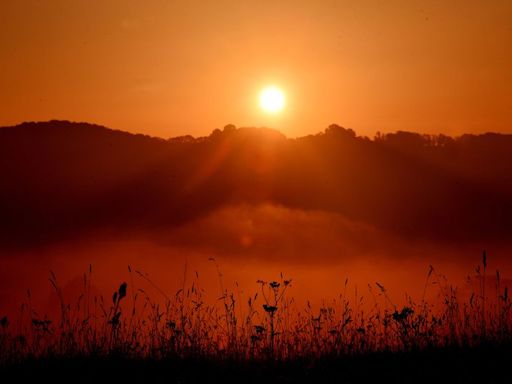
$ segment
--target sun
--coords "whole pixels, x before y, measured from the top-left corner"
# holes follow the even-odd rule
[[[282,90],[274,86],[270,86],[263,89],[260,94],[259,99],[261,107],[265,112],[274,114],[282,111],[285,105],[285,96]]]

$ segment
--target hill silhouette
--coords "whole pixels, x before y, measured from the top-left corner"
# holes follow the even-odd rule
[[[229,125],[205,137],[182,136],[168,140],[118,131],[95,125],[62,121],[51,121],[0,128],[0,249],[21,248],[68,240],[99,229],[122,233],[175,226],[202,216],[221,207],[234,204],[272,203],[296,209],[336,212],[401,236],[445,243],[476,242],[507,242],[512,233],[512,135],[495,134],[465,135],[455,138],[442,135],[431,136],[408,132],[379,135],[372,139],[357,136],[353,130],[331,124],[323,133],[290,140],[277,131],[264,128],[239,128]]]

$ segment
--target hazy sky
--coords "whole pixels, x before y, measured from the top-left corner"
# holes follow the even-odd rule
[[[98,123],[114,128],[166,137],[185,134],[204,135],[231,122],[238,126],[269,126],[279,129],[289,137],[319,132],[332,122],[354,128],[359,134],[372,135],[377,131],[410,130],[454,134],[485,131],[512,132],[512,5],[511,1],[233,1],[49,1],[1,1],[0,6],[0,125],[10,125],[29,120],[65,119]],[[257,101],[259,90],[269,84],[277,85],[287,93],[287,107],[283,113],[270,117],[260,111]]]

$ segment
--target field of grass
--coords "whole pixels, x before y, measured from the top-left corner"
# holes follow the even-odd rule
[[[63,381],[90,382],[99,378],[118,381],[185,382],[211,381],[236,382],[313,382],[335,378],[339,382],[358,382],[384,379],[402,382],[429,382],[442,380],[454,382],[493,382],[508,376],[507,369],[512,362],[511,333],[512,327],[511,304],[507,287],[502,285],[499,272],[490,273],[487,269],[487,259],[484,252],[481,263],[468,280],[469,294],[463,295],[432,267],[426,272],[424,293],[417,302],[408,297],[406,305],[395,305],[390,299],[385,287],[378,283],[369,286],[365,297],[348,295],[348,279],[343,282],[342,291],[336,298],[316,309],[311,304],[299,309],[293,299],[293,281],[282,276],[276,281],[258,281],[256,293],[242,300],[240,292],[229,292],[223,288],[222,275],[219,269],[219,281],[222,293],[215,304],[206,304],[198,277],[171,295],[162,290],[142,272],[129,269],[130,281],[122,283],[109,299],[91,294],[92,267],[84,276],[82,293],[72,304],[65,301],[56,276],[51,274],[50,281],[60,304],[60,315],[55,319],[42,316],[32,307],[29,292],[18,319],[0,318],[0,364],[4,376],[26,380],[40,379],[46,376]],[[142,280],[156,289],[160,297],[154,299],[136,284]],[[435,303],[426,300],[435,288]]]

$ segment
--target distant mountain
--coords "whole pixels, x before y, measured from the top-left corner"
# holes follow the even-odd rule
[[[333,124],[320,134],[290,140],[275,130],[228,126],[202,138],[187,136],[167,140],[112,130],[96,125],[58,121],[51,121],[0,128],[0,248],[27,247],[72,238],[97,229],[105,229],[121,233],[179,225],[228,204],[269,202],[299,209],[314,209],[336,212],[403,236],[446,242],[475,241],[507,241],[512,236],[512,135],[493,134],[465,135],[457,138],[424,135],[408,132],[380,135],[373,139],[358,136],[351,130]]]

